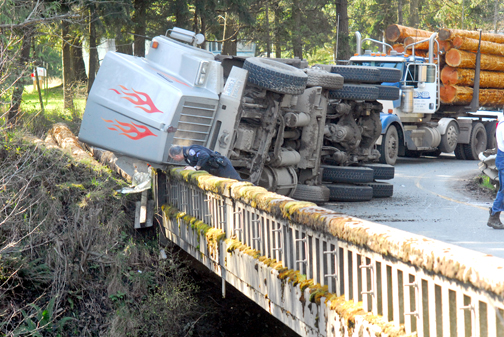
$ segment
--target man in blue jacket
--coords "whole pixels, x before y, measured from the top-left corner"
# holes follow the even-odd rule
[[[242,180],[240,176],[233,166],[229,159],[226,157],[205,147],[198,145],[192,145],[190,146],[172,146],[169,150],[169,155],[173,160],[178,161],[186,160],[184,161],[190,165],[184,169],[204,170],[215,176],[234,179],[241,181]]]

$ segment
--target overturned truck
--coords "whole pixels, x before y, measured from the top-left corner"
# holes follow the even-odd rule
[[[378,181],[394,178],[394,167],[382,164],[373,164],[380,156],[374,145],[381,132],[380,113],[383,107],[377,100],[390,99],[390,93],[383,93],[379,83],[401,76],[400,70],[388,69],[382,75],[379,69],[365,69],[361,67],[320,65],[309,68],[305,61],[293,59],[241,58],[213,54],[196,46],[204,41],[203,36],[175,27],[168,35],[154,38],[147,56],[143,58],[111,52],[106,55],[89,95],[79,135],[80,140],[93,146],[106,149],[132,161],[141,160],[155,167],[161,167],[175,163],[170,161],[168,151],[171,145],[185,146],[195,144],[205,146],[228,157],[242,177],[271,191],[299,199],[322,203],[330,200],[359,201],[391,196],[393,192],[392,184]]]

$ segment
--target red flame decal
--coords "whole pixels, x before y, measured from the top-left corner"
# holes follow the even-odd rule
[[[138,140],[144,138],[150,136],[158,137],[150,131],[147,127],[135,124],[136,123],[125,123],[114,120],[118,124],[113,124],[113,127],[109,127],[108,129],[114,131],[123,132],[119,135],[123,135],[133,140]],[[115,123],[111,120],[106,120],[102,118],[105,122],[110,123]],[[143,131],[138,130],[142,129]]]
[[[131,90],[121,85],[119,85],[123,90],[120,92],[114,88],[109,89],[120,95],[121,93],[127,96],[120,97],[136,105],[135,107],[143,110],[148,113],[164,113],[157,108],[148,94],[134,90],[133,87]],[[146,104],[148,107],[141,106]]]

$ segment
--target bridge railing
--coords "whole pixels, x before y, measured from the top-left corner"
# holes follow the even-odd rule
[[[352,302],[368,313],[377,316],[410,334],[421,336],[462,336],[483,337],[504,336],[504,260],[494,257],[335,212],[306,202],[302,202],[271,193],[247,183],[218,178],[199,172],[195,173],[173,168],[167,175],[167,204],[172,205],[184,214],[188,214],[225,233],[226,239],[233,239],[259,252],[261,256],[271,260],[281,261],[283,268],[297,274],[300,280],[310,280],[311,293],[323,290],[322,298],[329,308],[344,313],[344,305],[331,305],[331,300],[344,297],[344,303]],[[330,323],[326,318],[325,325],[319,327],[321,336],[328,335]],[[281,301],[280,294],[268,293],[270,301]]]

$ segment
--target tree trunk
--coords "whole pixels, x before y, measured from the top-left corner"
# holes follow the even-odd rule
[[[445,41],[451,41],[457,37],[457,36],[475,39],[479,40],[480,33],[477,31],[460,30],[454,29],[441,29],[438,33],[439,39]],[[497,43],[504,43],[504,35],[499,34],[487,33],[482,33],[481,36],[482,41],[487,41]]]
[[[499,8],[500,0],[494,0],[494,7],[493,24],[493,32],[496,33],[497,33],[497,25],[499,14]]]
[[[280,21],[281,13],[279,4],[278,1],[275,5],[275,20],[274,18],[275,26],[274,30],[275,38],[274,36],[275,42],[275,57],[277,58],[281,58],[281,47],[280,26]]]
[[[27,68],[30,57],[31,35],[31,31],[29,28],[23,32],[24,34],[23,41],[21,46],[21,50],[20,57],[18,64],[18,72],[17,76],[18,80],[15,87],[12,95],[11,104],[8,113],[7,117],[9,123],[14,123],[15,119],[19,112],[19,110],[22,100],[22,96],[24,89],[24,85],[22,79],[23,74]]]
[[[303,50],[300,27],[301,29],[301,15],[300,4],[299,0],[293,0],[291,9],[292,13],[294,28],[292,32],[292,42],[294,57],[299,57],[297,58],[302,59],[303,55]]]
[[[268,0],[266,0],[265,7],[265,30],[267,35],[266,38],[266,47],[267,57],[269,58],[271,54],[271,45],[270,36],[269,17],[269,5]]]
[[[473,93],[473,88],[469,87],[461,86],[452,86],[442,86],[440,92],[441,102],[445,104],[456,105],[466,105],[470,104],[472,99]],[[504,105],[504,90],[500,89],[480,89],[479,98],[479,105],[485,107],[498,107]]]
[[[408,45],[422,41],[428,39],[425,37],[408,37],[404,39],[404,47],[406,48]],[[429,41],[424,41],[414,46],[415,50],[424,50],[428,51],[429,49]],[[438,54],[437,53],[437,44],[434,43],[434,53]],[[412,49],[413,47],[411,46],[406,49]]]
[[[89,52],[88,83],[87,92],[89,93],[94,82],[98,68],[98,61],[99,63],[98,56],[97,45],[96,38],[97,40],[96,31],[96,19],[97,21],[96,10],[94,4],[91,4],[89,10],[89,48],[90,46]]]
[[[403,2],[402,0],[398,0],[398,24],[401,25],[403,24]]]
[[[476,61],[476,54],[456,49],[451,49],[446,55],[446,63],[451,66],[455,68],[460,68],[475,69]],[[481,59],[480,64],[481,70],[504,71],[504,57],[500,56],[481,54]]]
[[[339,28],[340,29],[338,45],[338,60],[348,60],[351,56],[353,54],[350,48],[349,26],[348,11],[347,13],[348,5],[348,0],[338,0],[337,5],[336,12],[338,16],[339,14],[340,19]]]
[[[70,41],[71,37],[69,35],[69,23],[63,19],[62,24],[62,55],[63,77],[63,91],[64,109],[73,109],[73,92],[72,87],[73,81],[72,77],[71,60],[71,53],[70,46],[66,41]]]
[[[73,74],[73,78],[77,81],[84,83],[87,81],[87,76],[83,57],[82,52],[82,44],[79,38],[75,38],[73,42],[71,48],[71,61]]]
[[[232,36],[236,33],[236,32],[234,28],[234,20],[229,16],[227,12],[226,12],[225,16],[224,25],[224,32],[222,48],[221,54],[224,55],[236,55],[236,38]]]
[[[419,23],[419,14],[418,10],[419,6],[419,1],[417,0],[410,0],[410,9],[409,26],[413,28],[417,28]]]
[[[441,72],[441,80],[444,85],[451,85],[468,86],[473,87],[474,85],[475,70],[471,69],[467,69],[455,68],[449,66],[445,66]],[[480,71],[480,88],[504,88],[504,73],[500,72],[484,71]]]
[[[391,42],[396,43],[403,42],[405,38],[410,37],[420,37],[429,38],[433,33],[433,32],[422,30],[404,26],[395,24],[389,25],[386,29],[386,39]]]
[[[134,46],[133,55],[140,57],[145,57],[145,45],[146,23],[146,9],[148,5],[147,0],[134,0],[134,14],[132,20],[134,23],[134,30],[135,34],[134,39]]]
[[[466,37],[456,36],[452,41],[453,47],[461,50],[477,52],[479,41],[480,40],[468,38]],[[495,43],[487,41],[481,41],[480,51],[484,54],[497,55],[504,55],[504,44]]]

